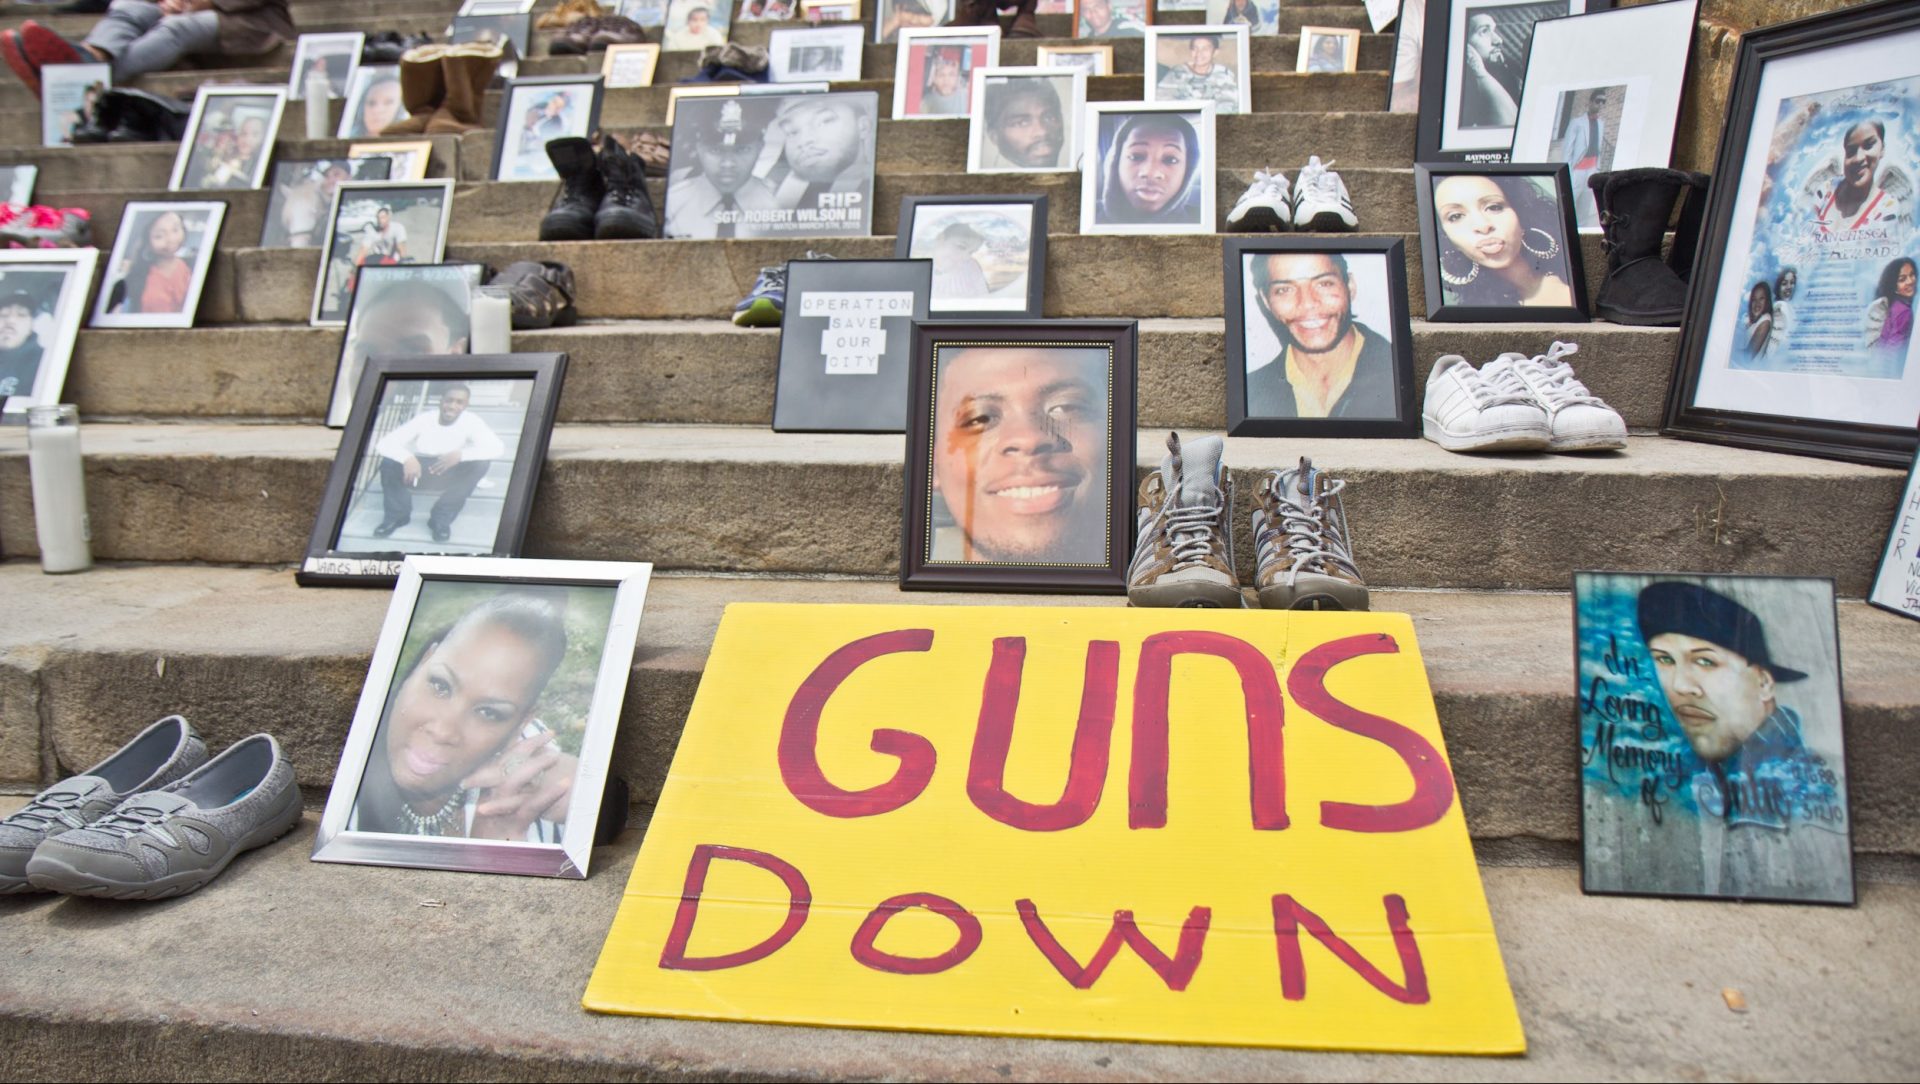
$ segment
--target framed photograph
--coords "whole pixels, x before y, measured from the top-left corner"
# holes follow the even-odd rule
[[[892,119],[965,118],[971,115],[972,72],[999,65],[1000,28],[996,26],[913,29],[902,31],[897,49]]]
[[[973,79],[967,167],[969,173],[1025,173],[1058,172],[1074,169],[1080,156],[1088,75],[1084,70],[1030,67],[976,68]]]
[[[510,79],[517,74],[519,59],[531,54],[534,16],[528,13],[457,16],[448,29],[448,44],[483,43],[502,43],[508,52],[496,73],[496,81]]]
[[[310,322],[314,326],[344,326],[358,270],[362,267],[439,263],[443,256],[453,181],[443,179],[431,181],[395,182],[350,182],[337,185],[327,220],[330,224],[319,268]]]
[[[470,347],[470,312],[472,292],[480,283],[485,268],[479,263],[440,264],[363,267],[357,276],[325,424],[335,428],[346,425],[367,359],[379,356],[439,356],[468,354]]]
[[[0,249],[0,422],[24,425],[29,407],[58,404],[99,255],[97,248]]]
[[[530,13],[535,5],[536,0],[464,0],[457,12],[458,17],[514,15]]]
[[[1235,25],[1247,27],[1250,35],[1273,36],[1279,33],[1278,20],[1280,5],[1278,0],[1207,0],[1205,7],[1205,22],[1211,25]]]
[[[1703,231],[1691,279],[1675,374],[1670,384],[1665,433],[1716,442],[1904,468],[1915,452],[1920,403],[1920,367],[1912,336],[1916,277],[1915,180],[1920,177],[1920,6],[1874,2],[1752,32],[1741,38]]]
[[[1361,31],[1357,29],[1313,26],[1302,26],[1300,33],[1301,40],[1296,63],[1296,71],[1312,73],[1346,73],[1356,71]]]
[[[391,585],[404,554],[512,557],[519,553],[564,374],[566,354],[371,357],[366,361],[297,581],[305,585]]]
[[[1611,8],[1614,0],[1427,0],[1416,138],[1416,162],[1503,162],[1508,160],[1534,25],[1539,21]]]
[[[811,23],[858,22],[861,18],[861,5],[859,0],[800,0],[804,19]]]
[[[878,120],[878,94],[871,91],[768,96],[744,95],[732,98],[691,98],[680,101],[673,128],[666,198],[665,234],[668,238],[869,236],[873,230],[874,142]]]
[[[1215,115],[1251,113],[1251,84],[1250,39],[1247,26],[1165,26],[1148,28],[1144,50],[1149,69],[1144,82],[1147,102],[1209,101],[1215,105]]]
[[[168,186],[170,191],[221,189],[256,189],[261,188],[286,101],[286,88],[236,85],[202,85],[197,91],[183,139],[177,153]]]
[[[647,87],[652,85],[661,49],[657,43],[610,44],[605,51],[602,69],[603,85],[608,88],[624,88]]]
[[[617,13],[633,20],[647,29],[664,27],[667,16],[667,0],[618,0]]]
[[[1215,233],[1215,139],[1213,102],[1207,102],[1087,103],[1083,124],[1088,152],[1082,157],[1081,233],[1144,234]]]
[[[1123,593],[1133,529],[1132,483],[1136,454],[1135,367],[1138,326],[1131,320],[1039,320],[993,322],[927,321],[916,324],[908,428],[901,573],[902,589]]]
[[[302,33],[297,39],[288,84],[288,100],[304,101],[305,87],[309,74],[319,72],[327,78],[329,100],[345,97],[359,63],[365,41],[364,32]]]
[[[1094,39],[1144,37],[1147,26],[1152,23],[1153,8],[1149,0],[1074,0],[1074,37]]]
[[[1915,461],[1909,468],[1908,476],[1867,601],[1873,605],[1920,621],[1920,453],[1916,453]]]
[[[730,34],[731,6],[728,0],[668,0],[666,21],[662,34],[663,48],[670,51],[683,50],[697,51],[707,47],[725,45]]]
[[[1669,166],[1683,87],[1695,36],[1697,0],[1674,0],[1536,23],[1510,158],[1518,162],[1559,161],[1569,166],[1578,227],[1584,232],[1599,232],[1598,208],[1588,182],[1595,173],[1639,167]]]
[[[895,43],[903,30],[939,27],[947,23],[954,12],[952,0],[876,0],[876,16],[874,21],[875,43]]]
[[[1116,74],[1112,44],[1048,45],[1036,45],[1036,65],[1043,68],[1059,68],[1080,70],[1090,77]]]
[[[734,18],[736,22],[785,21],[795,17],[795,0],[741,0]]]
[[[501,96],[501,113],[496,129],[492,175],[494,180],[558,180],[558,174],[545,150],[548,141],[569,137],[586,137],[598,127],[602,90],[602,77],[597,75],[560,75],[517,78],[509,82]]]
[[[769,78],[772,83],[819,81],[856,81],[860,78],[864,29],[856,26],[825,26],[802,28],[774,28],[769,37]]]
[[[90,325],[99,328],[193,328],[205,281],[212,264],[227,204],[223,201],[190,202],[127,201],[124,208]]]
[[[855,260],[809,259],[788,262],[787,307],[782,322],[773,429],[782,432],[894,432],[904,432],[913,322],[927,317],[933,267],[927,260]]]
[[[104,63],[82,63],[78,64],[47,64],[40,68],[42,146],[73,146],[72,134],[76,128],[90,120],[100,95],[112,86],[111,65]]]
[[[738,97],[740,92],[740,84],[709,84],[707,85],[676,85],[669,88],[668,101],[665,123],[671,127],[677,123],[679,102],[697,98],[711,98]]]
[[[1414,166],[1428,319],[1439,321],[1585,321],[1589,319],[1582,261],[1574,222],[1567,168],[1563,165],[1496,163],[1492,164],[1421,164]]]
[[[932,292],[929,310],[933,318],[1040,318],[1045,278],[1048,200],[1046,196],[906,196],[901,203],[895,257],[931,260]]]
[[[1821,578],[1578,571],[1574,578],[1578,769],[1582,795],[1583,890],[1588,893],[1851,905],[1855,900],[1849,791],[1844,747],[1841,676],[1833,580]]]
[[[349,160],[356,164],[378,160],[387,163],[387,180],[424,180],[431,160],[432,142],[428,139],[355,143],[349,146]]]
[[[1156,0],[1154,5],[1156,12],[1162,13],[1192,11],[1204,11],[1206,7],[1206,0]]]
[[[651,570],[645,563],[426,557],[403,562],[314,842],[313,861],[575,878],[586,878]]]
[[[0,193],[4,193],[5,202],[23,205],[31,204],[37,180],[38,166],[30,164],[0,165]]]
[[[282,160],[274,162],[268,187],[269,197],[259,245],[264,248],[287,247],[319,247],[324,239],[323,228],[338,186],[349,181],[383,181],[388,179],[392,161],[384,157],[359,159]]]
[[[1389,82],[1388,111],[1394,113],[1419,113],[1423,51],[1427,0],[1399,0],[1399,14],[1395,23],[1395,47]]]
[[[1420,416],[1414,401],[1413,359],[1403,241],[1388,237],[1295,237],[1256,235],[1225,239],[1224,264],[1229,434],[1235,436],[1418,437]]]
[[[408,119],[410,115],[402,103],[398,65],[371,65],[355,69],[345,94],[345,105],[337,131],[337,138],[354,140],[380,137],[389,125]]]

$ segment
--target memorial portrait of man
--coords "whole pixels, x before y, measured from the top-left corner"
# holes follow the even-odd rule
[[[1072,168],[1071,151],[1074,118],[1071,114],[1073,76],[1065,75],[986,77],[975,117],[978,169],[990,171],[1052,171]]]
[[[1246,414],[1254,418],[1391,419],[1398,416],[1395,358],[1390,328],[1381,330],[1355,319],[1355,300],[1370,290],[1376,300],[1384,298],[1387,289],[1381,256],[1350,256],[1337,252],[1264,252],[1245,256],[1255,310],[1280,345],[1277,352],[1257,358],[1251,335],[1247,351]],[[1364,260],[1365,284],[1354,267]]]
[[[423,266],[362,268],[348,323],[327,421],[332,426],[346,425],[355,390],[368,360],[375,357],[467,354],[469,350],[471,290],[478,284],[482,268],[471,263]]]
[[[44,310],[44,303],[38,294],[0,280],[0,398],[31,395],[45,350],[33,322]]]
[[[428,531],[434,543],[449,543],[456,522],[476,489],[495,462],[507,454],[507,447],[489,424],[469,409],[473,393],[469,384],[453,382],[440,390],[438,402],[375,441],[383,518],[371,531],[375,539],[387,539],[412,521],[417,493],[438,493],[428,513]],[[498,524],[487,524],[481,532],[489,545]]]
[[[675,130],[677,142],[684,138],[692,151],[685,162],[675,160],[667,198],[667,237],[684,238],[747,237],[757,236],[765,227],[746,221],[745,212],[769,212],[777,206],[772,188],[753,174],[764,149],[769,107],[765,104],[742,99],[726,99],[713,102],[683,101]]]
[[[673,238],[863,236],[871,232],[875,136],[878,112],[877,93],[865,92],[793,94],[758,101],[753,96],[685,99],[677,106],[669,173],[666,235]]]

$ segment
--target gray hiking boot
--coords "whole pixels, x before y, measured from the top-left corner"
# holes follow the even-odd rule
[[[291,766],[271,735],[260,734],[244,739],[170,787],[131,796],[89,827],[70,831],[41,845],[28,864],[27,876],[35,887],[69,894],[126,899],[161,899],[190,893],[211,881],[241,852],[268,844],[291,830],[302,817],[302,803]]]
[[[1219,437],[1203,437],[1182,445],[1176,432],[1168,436],[1169,456],[1143,482],[1139,494],[1138,532],[1134,556],[1127,579],[1130,604],[1141,607],[1242,608],[1244,602],[1234,569],[1231,547],[1232,485],[1222,463],[1225,442]]]
[[[153,723],[125,745],[88,771],[61,781],[41,792],[26,806],[0,822],[0,895],[38,891],[27,879],[27,864],[37,848],[46,840],[83,827],[104,816],[128,796],[170,784],[205,763],[209,754],[203,741],[181,715],[172,715]]]
[[[1353,561],[1344,513],[1339,497],[1346,484],[1343,480],[1330,480],[1314,468],[1310,459],[1303,456],[1297,469],[1272,472],[1260,485],[1251,523],[1257,551],[1256,587],[1263,609],[1367,610],[1368,590]]]

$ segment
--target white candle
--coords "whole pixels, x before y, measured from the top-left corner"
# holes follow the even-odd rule
[[[330,86],[327,75],[322,71],[308,71],[303,88],[306,136],[307,140],[320,140],[329,137],[330,108]]]
[[[511,353],[511,292],[507,287],[482,286],[475,289],[471,301],[469,350],[475,355],[502,354]]]
[[[90,528],[86,507],[77,407],[64,405],[34,407],[29,410],[29,468],[37,536],[44,573],[61,573],[80,571],[91,567]]]

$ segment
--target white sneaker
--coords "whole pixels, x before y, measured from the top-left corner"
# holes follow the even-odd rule
[[[1437,360],[1426,386],[1422,415],[1422,435],[1451,451],[1545,450],[1551,445],[1552,429],[1546,410],[1523,388],[1517,392],[1495,384],[1458,355],[1447,355]]]
[[[1330,169],[1331,161],[1323,165],[1317,156],[1310,156],[1309,163],[1298,172],[1293,213],[1294,229],[1302,231],[1334,232],[1355,230],[1358,224],[1347,189],[1339,175]]]
[[[1510,391],[1526,391],[1548,414],[1551,429],[1550,450],[1558,452],[1624,449],[1628,430],[1622,417],[1583,385],[1563,358],[1578,351],[1577,344],[1555,341],[1545,355],[1528,358],[1518,354],[1506,354],[1482,369],[1483,376]]]
[[[1226,218],[1226,226],[1229,231],[1242,232],[1274,231],[1287,229],[1293,221],[1291,186],[1284,174],[1278,171],[1271,172],[1256,171],[1253,180]]]

